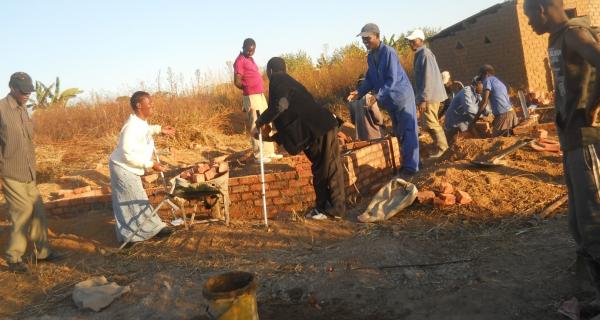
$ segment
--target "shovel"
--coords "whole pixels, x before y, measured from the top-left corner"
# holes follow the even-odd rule
[[[531,143],[535,139],[526,138],[528,139],[524,139],[517,141],[513,146],[509,147],[504,150],[499,154],[493,157],[487,161],[476,161],[474,160],[470,162],[475,166],[487,168],[492,167],[501,166],[506,164],[506,162],[503,158],[515,152],[525,146]]]

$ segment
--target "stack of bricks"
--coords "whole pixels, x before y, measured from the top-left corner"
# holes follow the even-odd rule
[[[388,182],[395,168],[399,167],[401,162],[397,140],[394,138],[374,143],[351,151],[348,155],[341,157],[347,198],[358,196],[358,191],[363,198],[373,194],[381,187]],[[266,197],[269,216],[274,218],[278,213],[295,211],[300,212],[314,206],[315,197],[312,181],[311,162],[303,155],[286,158],[287,163],[291,163],[291,170],[265,174]],[[260,175],[253,175],[240,177],[229,177],[230,215],[234,218],[258,218],[262,216],[262,201]],[[94,209],[111,208],[111,194],[102,194],[84,198],[62,199],[46,203],[46,207],[50,209],[50,213],[58,215],[83,212]],[[150,201],[154,206],[164,199],[163,189],[159,188],[146,189]]]

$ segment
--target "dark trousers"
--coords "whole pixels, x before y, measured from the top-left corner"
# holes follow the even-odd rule
[[[311,168],[313,176],[313,185],[316,195],[316,208],[331,215],[345,217],[345,190],[343,174],[340,158],[340,149],[338,144],[337,131],[336,127],[322,136],[317,138],[304,152],[312,164]]]
[[[600,295],[600,182],[600,143],[565,152],[563,161],[568,194],[569,228],[577,247],[577,253],[585,260],[591,276],[592,283]]]

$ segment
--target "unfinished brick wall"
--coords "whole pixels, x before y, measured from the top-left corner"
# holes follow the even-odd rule
[[[496,68],[498,77],[506,83],[513,87],[522,87],[526,85],[526,77],[522,44],[520,40],[519,25],[517,17],[516,2],[511,1],[491,7],[489,12],[465,20],[456,26],[456,31],[442,37],[434,37],[430,42],[430,47],[435,54],[441,70],[446,70],[450,71],[454,79],[467,83],[477,74],[480,66],[486,63],[492,64]]]
[[[400,167],[400,157],[397,139],[393,138],[354,150],[349,154],[342,157],[347,200],[352,203],[359,197],[374,194],[383,184],[387,183],[392,174],[394,169]],[[299,213],[314,206],[315,197],[312,182],[311,164],[304,155],[291,157],[292,167],[289,171],[265,174],[267,204],[270,218],[280,213],[295,211]],[[232,177],[229,181],[229,190],[231,202],[230,213],[232,218],[260,218],[262,214],[261,184],[259,175]],[[106,209],[111,208],[111,194],[103,194],[97,196],[57,200],[45,203],[46,207],[50,214],[57,215],[75,215],[92,210]],[[154,192],[163,188],[146,189],[152,205],[156,205],[163,200],[163,196]]]

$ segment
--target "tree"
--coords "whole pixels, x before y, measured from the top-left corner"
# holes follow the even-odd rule
[[[83,91],[77,88],[68,88],[63,91],[60,90],[60,80],[57,76],[56,81],[48,86],[44,85],[41,81],[36,81],[35,90],[35,99],[31,99],[32,106],[34,110],[41,108],[48,108],[53,106],[66,107],[69,100],[74,98],[78,95],[82,93]]]

